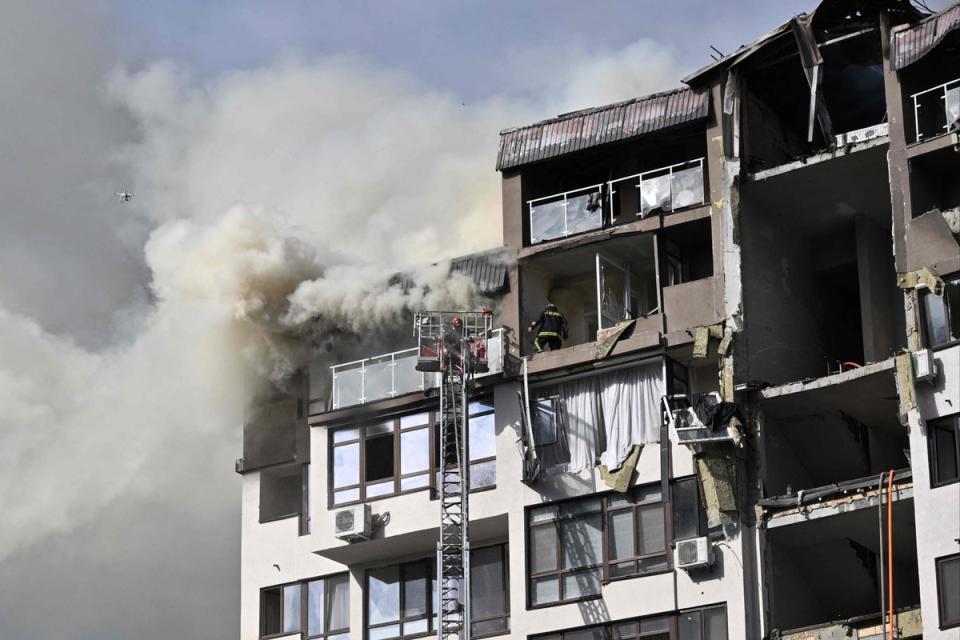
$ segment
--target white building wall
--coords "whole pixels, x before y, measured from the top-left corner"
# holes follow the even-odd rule
[[[960,553],[960,482],[932,489],[925,421],[960,413],[960,345],[936,352],[936,359],[939,372],[937,379],[931,383],[917,382],[918,410],[909,414],[911,461],[913,473],[917,548],[924,638],[936,640],[957,640],[960,636],[960,629],[939,630],[935,558]]]
[[[532,634],[719,603],[726,603],[730,638],[746,638],[742,570],[742,551],[739,536],[717,551],[724,556],[722,575],[692,578],[682,570],[644,577],[615,581],[603,587],[603,599],[526,610],[525,507],[609,490],[593,471],[554,477],[532,488],[521,483],[522,463],[517,447],[519,416],[516,384],[502,384],[495,391],[497,442],[497,488],[471,494],[471,518],[474,544],[509,542],[511,638],[522,638]],[[328,509],[327,479],[328,441],[326,429],[316,427],[311,430],[310,513],[310,535],[298,536],[298,518],[259,524],[259,473],[246,474],[243,479],[241,640],[256,640],[259,630],[259,590],[265,587],[342,572],[349,567],[317,554],[359,553],[357,562],[351,562],[351,637],[363,638],[363,582],[366,569],[434,554],[440,507],[427,491],[370,501],[374,515],[389,513],[389,523],[384,527],[385,541],[349,546],[334,537],[334,510]],[[637,484],[660,482],[660,447],[652,445],[645,447],[639,459]],[[693,474],[692,456],[687,448],[674,444],[671,451],[674,478]],[[372,549],[371,554],[362,553],[364,547]]]

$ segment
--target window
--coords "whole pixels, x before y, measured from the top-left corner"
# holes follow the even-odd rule
[[[368,570],[366,594],[366,640],[417,638],[435,634],[437,622],[437,603],[434,559],[424,559],[397,565]],[[472,635],[476,638],[509,633],[508,561],[506,544],[475,549],[471,553],[471,601]]]
[[[663,571],[670,568],[663,502],[658,484],[633,489],[629,494],[610,494],[579,499],[528,509],[528,564],[530,578],[528,594],[531,607],[545,606],[597,596],[600,592],[601,581]]]
[[[435,413],[420,412],[365,425],[333,430],[331,434],[331,506],[337,506],[435,487],[434,480],[440,459],[439,432]],[[470,456],[471,464],[471,490],[495,486],[496,474],[495,418],[492,400],[472,402],[469,406]]]
[[[728,640],[725,605],[719,605],[700,609],[684,611],[674,614],[628,620],[533,636],[531,640],[670,640]],[[678,634],[673,635],[670,630],[675,625]]]
[[[301,513],[304,494],[303,485],[305,475],[303,465],[293,465],[262,470],[259,475],[260,489],[260,510],[259,521],[262,523],[299,515]]]
[[[331,640],[349,640],[349,583],[347,573],[334,576],[268,588],[261,591],[261,637],[297,634],[301,637]]]
[[[953,555],[936,559],[936,565],[938,600],[940,628],[943,629],[960,626],[960,554]]]
[[[960,481],[960,415],[956,415],[929,421],[927,438],[928,444],[932,487],[938,487]]]
[[[933,348],[948,345],[960,340],[960,278],[954,278],[950,280],[945,280],[943,293],[939,296],[927,293],[922,296],[924,338],[927,346]]]

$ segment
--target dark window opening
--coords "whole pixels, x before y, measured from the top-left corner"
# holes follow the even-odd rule
[[[960,554],[936,559],[937,586],[940,629],[945,629],[960,626]]]
[[[392,434],[367,437],[365,444],[365,480],[369,482],[392,478],[394,474],[394,438]]]
[[[838,370],[841,364],[845,362],[864,363],[863,334],[861,315],[857,263],[852,263],[817,272],[814,277],[815,289],[819,294],[820,315],[821,325],[820,332],[823,344],[825,357],[832,371]]]
[[[711,232],[711,221],[707,219],[685,224],[682,229],[674,228],[663,231],[660,236],[660,251],[663,256],[661,270],[664,287],[707,278],[713,276],[713,262]]]
[[[960,415],[928,421],[928,441],[931,476],[931,486],[938,487],[960,481]]]
[[[288,466],[264,470],[260,472],[260,516],[259,521],[262,523],[299,515],[302,510],[304,493],[303,484],[303,465]]]

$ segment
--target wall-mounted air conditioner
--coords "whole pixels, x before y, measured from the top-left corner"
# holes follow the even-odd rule
[[[936,379],[938,371],[936,362],[932,349],[924,349],[913,353],[913,361],[915,380],[923,382],[932,382]]]
[[[675,563],[677,567],[686,570],[695,569],[712,565],[714,560],[713,549],[708,538],[703,537],[696,538],[678,541],[675,544]]]
[[[361,504],[339,510],[335,514],[335,536],[339,539],[349,542],[355,542],[369,540],[372,534],[372,517],[370,504]]]

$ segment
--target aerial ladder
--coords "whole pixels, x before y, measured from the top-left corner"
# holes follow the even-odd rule
[[[492,327],[492,313],[484,310],[476,312],[423,311],[416,315],[414,329],[418,338],[417,370],[439,376],[439,454],[438,487],[440,506],[439,539],[437,545],[437,590],[438,640],[471,640],[470,611],[469,477],[469,440],[468,417],[469,392],[474,374],[488,372],[487,343]]]

